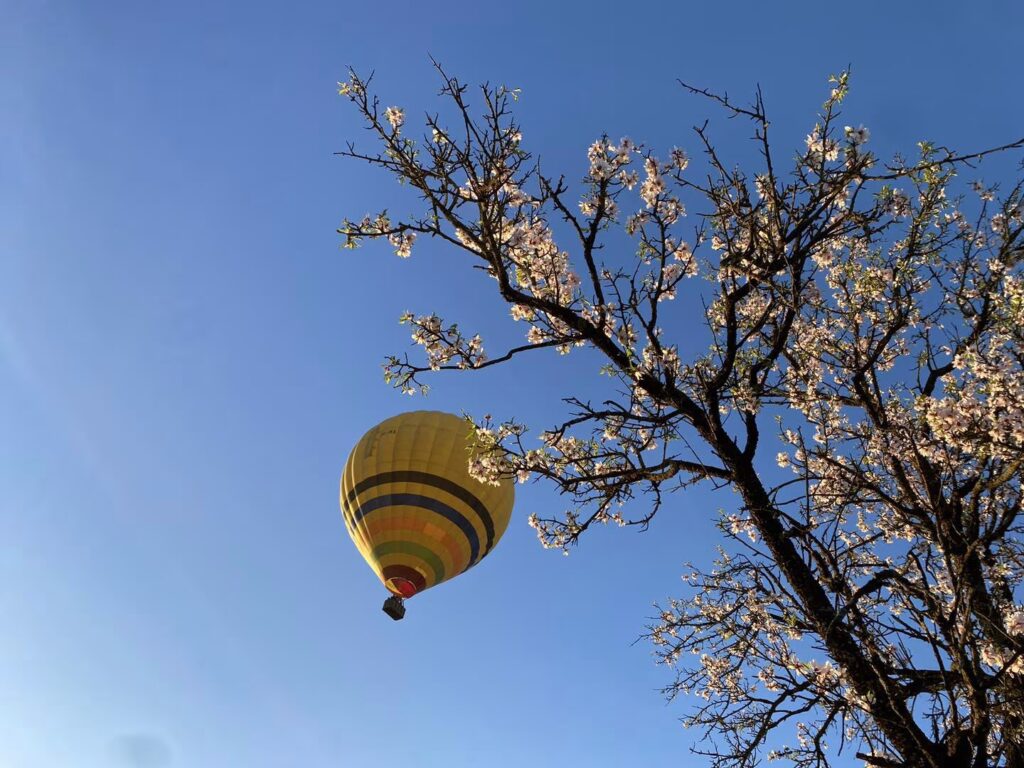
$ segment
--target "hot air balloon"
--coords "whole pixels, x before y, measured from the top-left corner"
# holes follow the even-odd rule
[[[472,425],[456,415],[433,411],[416,411],[389,418],[367,432],[350,452],[341,480],[340,504],[348,533],[363,557],[392,594],[384,603],[384,611],[396,621],[405,615],[404,600],[456,576],[477,564],[494,548],[508,526],[514,498],[514,484],[505,478],[497,486],[478,481],[469,475],[468,462],[478,449]]]

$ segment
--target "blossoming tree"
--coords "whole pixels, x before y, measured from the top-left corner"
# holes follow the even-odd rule
[[[1024,469],[1024,185],[958,188],[958,176],[991,152],[1006,160],[1024,141],[967,156],[921,142],[917,159],[882,163],[867,150],[868,132],[839,120],[849,76],[839,74],[802,150],[785,171],[773,151],[762,97],[748,107],[692,88],[752,125],[761,155],[756,173],[727,167],[704,127],[695,130],[705,172],[693,173],[686,153],[675,148],[665,157],[627,139],[594,141],[579,195],[532,163],[511,110],[517,92],[486,86],[474,93],[439,69],[453,122],[427,116],[424,137],[409,136],[401,108],[383,107],[356,73],[340,86],[379,142],[369,154],[351,145],[343,154],[390,171],[421,194],[423,214],[396,222],[384,214],[344,223],[340,231],[352,248],[365,238],[384,238],[405,258],[419,235],[444,241],[494,278],[496,296],[525,327],[525,343],[488,358],[481,341],[435,315],[404,315],[426,359],[388,358],[385,378],[406,392],[418,392],[427,371],[503,365],[541,348],[591,347],[603,356],[612,394],[599,405],[570,396],[564,421],[531,446],[522,423],[481,421],[477,430],[496,450],[471,470],[480,479],[541,477],[573,502],[563,517],[530,517],[544,546],[566,549],[597,522],[646,526],[673,492],[701,482],[734,488],[743,503],[719,523],[725,540],[713,568],[687,573],[691,593],[665,606],[648,631],[660,658],[676,670],[668,694],[694,697],[687,722],[706,734],[695,749],[717,766],[749,766],[768,756],[815,767],[850,753],[872,766],[1024,766],[1024,543],[1020,518]],[[692,318],[706,324],[708,347],[693,360],[681,358],[679,323],[666,321],[666,309],[686,282],[704,278],[711,298]],[[636,256],[608,261],[602,244],[632,239]],[[572,243],[556,244],[553,227],[564,227]],[[687,220],[684,202],[705,212]]]

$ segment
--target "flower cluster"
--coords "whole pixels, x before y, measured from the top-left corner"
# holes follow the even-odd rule
[[[415,233],[400,233],[396,232],[388,236],[388,240],[395,249],[396,255],[403,258],[408,258],[411,254],[412,245],[416,237]]]
[[[395,132],[396,132],[400,129],[404,122],[404,112],[400,107],[392,106],[386,109],[384,114],[385,118]]]
[[[412,325],[411,337],[414,343],[423,347],[430,370],[438,370],[444,367],[452,367],[460,369],[477,368],[488,362],[481,338],[478,334],[471,336],[464,336],[457,324],[446,324],[435,314],[417,316],[407,311],[400,318],[400,323]],[[426,385],[415,386],[415,380],[407,373],[408,363],[391,356],[385,365],[385,381],[397,385],[405,394],[426,393]]]
[[[844,127],[844,133],[847,140],[854,146],[858,146],[866,144],[870,137],[870,131],[862,125],[856,128],[849,126]]]
[[[840,152],[840,145],[836,140],[825,135],[821,127],[816,125],[813,131],[807,135],[805,142],[807,149],[808,158],[813,161],[822,161],[831,162],[838,159]]]

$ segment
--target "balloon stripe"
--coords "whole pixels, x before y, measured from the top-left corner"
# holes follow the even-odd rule
[[[436,499],[417,494],[398,493],[379,496],[357,504],[353,516],[353,522],[358,523],[375,510],[395,506],[411,506],[426,509],[435,513],[454,523],[465,534],[470,546],[470,565],[475,564],[480,556],[480,542],[476,531],[468,519],[455,509]]]
[[[352,513],[347,504],[342,503],[342,516],[350,536],[360,551],[365,553],[370,551],[372,547],[372,540],[364,529],[356,524],[352,518]]]
[[[411,541],[429,549],[440,557],[446,573],[449,577],[464,571],[469,562],[470,553],[468,545],[464,538],[454,525],[438,520],[434,523],[425,521],[420,522],[423,527],[398,519],[382,519],[378,515],[363,523],[371,541],[382,542],[393,540]],[[366,548],[365,553],[369,554],[371,548]]]
[[[487,535],[487,540],[484,554],[493,547],[495,535],[493,517],[485,505],[468,489],[446,478],[431,473],[409,470],[402,470],[378,473],[361,481],[348,492],[348,502],[352,503],[359,494],[379,485],[401,482],[414,482],[432,486],[445,491],[464,502],[480,517]]]
[[[389,494],[392,503],[383,505],[371,515],[361,516],[353,527],[357,528],[359,538],[367,542],[363,550],[364,556],[372,557],[371,552],[376,545],[388,541],[412,541],[428,548],[437,554],[443,556],[447,578],[463,573],[484,557],[486,553],[473,548],[470,532],[475,533],[478,543],[484,534],[479,526],[470,517],[473,513],[456,506],[454,501],[447,504],[454,515],[461,515],[466,524],[461,524],[446,515],[439,514],[420,505],[398,506],[394,504],[394,494]],[[429,499],[438,504],[446,504],[443,500],[417,492],[418,488],[410,487],[402,490],[406,496],[413,495]],[[373,498],[352,505],[346,514],[356,516],[361,506],[373,505]]]
[[[434,573],[434,584],[439,583],[445,579],[445,568],[439,557],[427,548],[414,542],[401,540],[384,542],[373,548],[373,557],[379,558],[392,554],[408,554],[420,558],[430,566]]]
[[[398,577],[404,579],[414,585],[417,592],[422,591],[426,589],[426,580],[418,571],[408,566],[394,564],[383,567],[382,573],[384,577],[385,583],[390,579]]]
[[[423,576],[424,585],[423,589],[428,589],[434,586],[433,571],[429,565],[418,557],[405,552],[396,552],[376,559],[382,570],[394,565],[408,566]]]

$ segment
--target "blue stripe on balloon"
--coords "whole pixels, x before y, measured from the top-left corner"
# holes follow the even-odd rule
[[[493,519],[487,507],[469,490],[447,478],[430,473],[411,470],[397,470],[383,472],[361,480],[347,494],[347,502],[352,505],[358,496],[370,489],[388,483],[410,482],[433,486],[444,491],[461,500],[479,516],[487,537],[485,553],[493,547],[495,535]]]

